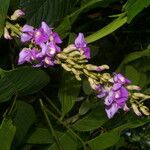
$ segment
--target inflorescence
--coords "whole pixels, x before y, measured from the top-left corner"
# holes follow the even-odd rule
[[[62,66],[66,71],[72,72],[75,76],[77,80],[81,80],[84,75],[88,80],[91,87],[99,99],[103,99],[105,106],[105,110],[107,114],[108,118],[112,118],[118,111],[118,110],[122,109],[126,112],[132,108],[136,115],[140,116],[143,114],[148,116],[150,115],[149,110],[143,103],[145,100],[150,99],[150,96],[140,93],[141,88],[135,85],[131,85],[131,81],[126,78],[120,73],[116,73],[110,74],[105,71],[110,67],[107,65],[103,65],[99,66],[93,65],[88,63],[88,59],[90,59],[90,48],[88,47],[83,34],[79,33],[74,43],[69,45],[65,48],[61,49],[60,45],[62,41],[59,35],[51,28],[45,23],[47,22],[42,22],[40,28],[35,28],[27,24],[21,27],[17,24],[13,25],[7,21],[6,26],[4,30],[4,37],[7,39],[12,39],[12,37],[19,37],[22,43],[28,46],[24,48],[20,51],[18,62],[19,65],[26,63],[30,63],[34,67],[52,67],[57,64]],[[20,10],[16,10],[10,18],[11,21],[14,21],[23,16],[24,12]]]

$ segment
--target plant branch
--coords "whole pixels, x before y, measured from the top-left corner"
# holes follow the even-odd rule
[[[53,128],[50,120],[48,116],[46,111],[45,106],[43,103],[42,99],[39,99],[39,102],[41,106],[41,108],[44,114],[46,120],[48,124],[51,131],[52,135],[53,136],[55,140],[57,145],[58,145],[59,150],[63,150],[63,149],[58,138],[57,137],[57,136]]]
[[[86,146],[84,141],[83,141],[79,135],[78,135],[69,127],[61,120],[54,114],[50,111],[47,109],[46,110],[49,114],[50,115],[53,117],[65,127],[75,136],[78,140],[82,143],[84,150],[86,150]]]

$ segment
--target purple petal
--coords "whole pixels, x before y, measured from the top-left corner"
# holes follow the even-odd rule
[[[46,23],[47,22],[42,22],[41,25],[41,27],[48,36],[50,36],[51,33],[52,35],[52,28],[49,27]]]
[[[30,54],[30,49],[26,48],[24,48],[19,54],[18,64],[22,64],[26,62],[30,62],[31,55]]]
[[[115,74],[114,79],[115,84],[116,83],[125,84],[130,84],[131,82],[131,81],[124,77],[122,74],[118,73],[119,74]]]
[[[32,36],[26,33],[22,33],[21,36],[21,42],[24,42],[22,43],[30,41],[32,37]]]
[[[77,48],[81,48],[86,47],[87,44],[84,38],[84,37],[83,33],[79,33],[77,38],[75,40],[75,45]]]
[[[35,43],[39,45],[45,42],[47,42],[49,37],[48,36],[44,31],[42,28],[38,28],[40,29],[36,29],[34,33],[34,37]]]
[[[55,43],[60,44],[62,43],[62,41],[58,34],[59,33],[53,32],[53,36],[54,40]]]
[[[88,47],[84,48],[83,47],[84,55],[85,55],[87,59],[90,59],[90,48]]]
[[[105,109],[106,112],[109,119],[110,119],[115,115],[119,108],[116,103],[113,103],[111,106],[107,106]]]
[[[112,90],[115,91],[119,90],[121,88],[122,84],[118,83],[117,83],[113,85]]]
[[[22,32],[34,32],[34,28],[32,26],[28,25],[24,25],[22,29]]]
[[[105,105],[109,106],[110,105],[112,104],[115,99],[115,95],[113,94],[116,94],[112,91],[110,91],[108,95],[105,99],[104,101]]]

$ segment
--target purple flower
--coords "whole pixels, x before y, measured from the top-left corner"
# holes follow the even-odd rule
[[[5,26],[4,31],[4,38],[8,40],[11,40],[12,38],[7,28]]]
[[[22,29],[21,40],[21,42],[25,43],[23,42],[27,42],[31,40],[32,40],[34,33],[34,28],[32,26],[28,25],[24,25]]]
[[[61,44],[62,42],[61,38],[59,37],[58,33],[54,32],[50,35],[50,41],[52,41],[58,44]]]
[[[88,60],[90,57],[90,49],[91,48],[87,47],[87,42],[85,40],[83,33],[79,33],[78,37],[75,39],[75,46],[78,50],[82,50],[81,51],[86,57]]]
[[[55,65],[55,61],[52,59],[54,58],[46,57],[44,59],[44,67],[53,66]]]
[[[48,36],[49,38],[50,34],[52,34],[52,28],[51,28],[46,24],[47,23],[43,21],[41,24],[41,27]]]
[[[106,97],[104,101],[105,101],[106,109],[105,108],[108,118],[112,118],[119,109],[124,108],[124,106],[125,106],[128,99],[128,91],[125,87],[118,85],[118,88],[117,85],[114,85],[110,91],[109,91],[107,96]]]
[[[36,60],[36,56],[38,52],[37,49],[33,48],[34,49],[25,48],[20,52],[19,57],[18,64],[22,64],[26,62],[30,62],[31,64],[31,62]]]
[[[49,38],[47,33],[45,32],[44,31],[42,28],[38,28],[40,29],[36,29],[34,33],[34,40],[37,45],[39,45],[43,43],[48,41],[48,37]]]
[[[114,78],[113,79],[115,83],[126,84],[130,84],[131,82],[129,79],[125,78],[122,74],[118,73],[119,74],[114,74]]]
[[[55,52],[60,52],[60,48],[55,44],[52,42],[45,44],[43,43],[39,46],[41,47],[41,51],[38,55],[37,53],[37,57],[45,57],[43,56],[55,57],[53,56],[57,53]]]
[[[25,15],[25,14],[22,10],[18,9],[19,10],[16,10],[10,18],[12,20],[16,20],[21,17]]]

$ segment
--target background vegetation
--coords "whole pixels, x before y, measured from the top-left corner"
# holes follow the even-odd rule
[[[113,119],[108,120],[104,111],[104,107],[100,100],[98,101],[96,97],[92,92],[86,80],[81,82],[77,81],[71,74],[67,73],[61,68],[34,69],[28,66],[17,66],[18,54],[22,47],[18,39],[8,41],[3,38],[3,34],[4,24],[7,14],[12,14],[14,10],[20,8],[24,10],[26,14],[25,19],[20,20],[21,24],[27,23],[36,27],[40,25],[41,21],[45,21],[55,29],[65,41],[63,45],[65,45],[72,42],[78,32],[82,32],[86,35],[86,39],[91,49],[92,58],[89,62],[97,65],[108,64],[111,72],[121,72],[124,74],[136,84],[142,87],[145,94],[150,94],[150,6],[150,0],[19,0],[0,0],[0,92],[0,150],[18,149],[25,150],[55,150],[59,149],[68,150],[76,150],[85,148],[88,150],[101,150],[105,149],[116,150],[122,149],[133,150],[145,150],[150,148],[150,127],[149,123],[150,119],[146,117],[138,117],[131,112],[126,113],[120,112]],[[48,108],[48,113],[44,110]]]

